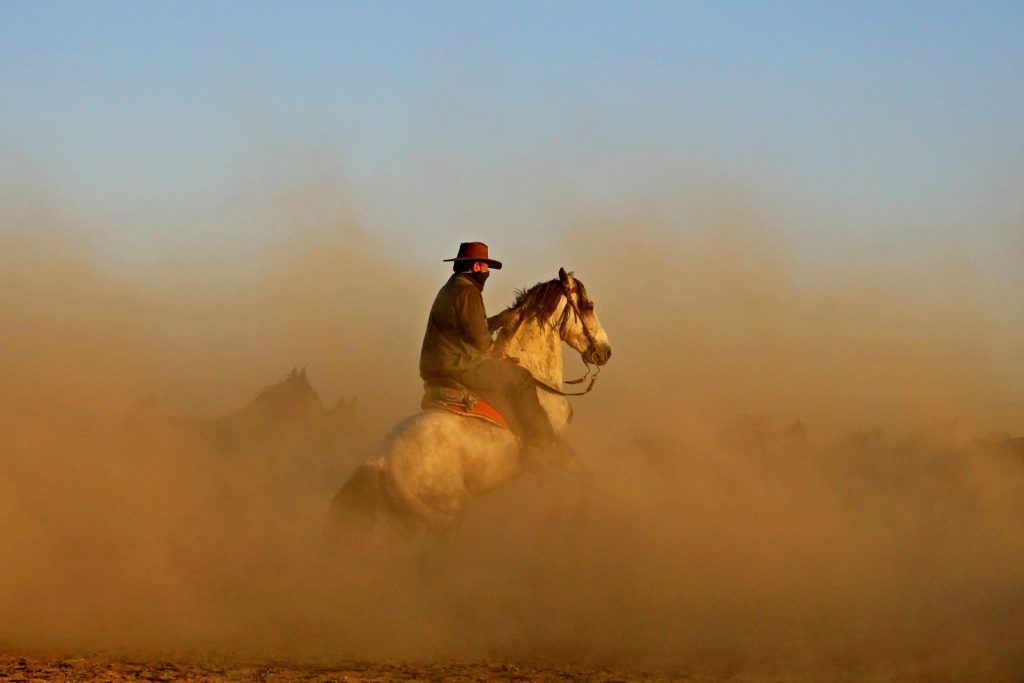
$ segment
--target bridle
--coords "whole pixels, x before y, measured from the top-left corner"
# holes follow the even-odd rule
[[[590,380],[585,390],[580,392],[564,392],[534,377],[535,384],[542,389],[551,393],[562,396],[580,396],[588,393],[593,389],[602,366],[592,366],[581,355],[581,359],[586,367],[586,372],[582,377],[572,380],[563,380],[564,384],[574,385],[583,383],[589,376]],[[596,339],[586,323],[568,287],[562,282],[563,293],[567,302],[567,307],[563,312],[559,327],[563,331],[568,321],[568,315],[570,310],[580,324],[585,337],[589,343],[591,348],[596,347],[597,343]]]
[[[593,334],[588,327],[576,303],[573,298],[572,293],[563,283],[563,291],[569,307],[580,324],[586,338],[592,347],[596,347],[597,341]],[[562,314],[567,317],[567,312]]]

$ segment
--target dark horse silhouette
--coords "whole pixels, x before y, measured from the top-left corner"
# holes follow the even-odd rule
[[[173,416],[166,413],[151,399],[142,400],[127,416],[128,426],[136,430],[170,430],[204,450],[231,457],[336,458],[339,452],[354,449],[361,442],[361,428],[355,411],[356,401],[340,399],[333,408],[325,408],[317,392],[309,383],[305,368],[295,368],[280,381],[264,387],[243,407],[219,419],[207,420]]]

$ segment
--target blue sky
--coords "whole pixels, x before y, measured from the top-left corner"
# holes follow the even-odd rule
[[[94,225],[100,242],[120,259],[146,259],[163,248],[264,239],[233,207],[259,189],[320,184],[335,189],[364,225],[411,256],[468,236],[518,230],[526,245],[540,245],[570,207],[612,208],[700,193],[708,184],[725,183],[790,216],[797,206],[809,222],[842,233],[978,231],[1007,219],[1024,178],[1024,3],[530,3],[7,2],[0,5],[0,197],[43,198]]]

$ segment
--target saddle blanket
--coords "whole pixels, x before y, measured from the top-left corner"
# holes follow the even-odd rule
[[[502,414],[490,403],[469,393],[446,388],[432,387],[426,391],[420,406],[425,409],[432,408],[446,410],[461,416],[470,417],[481,419],[505,429],[510,429],[508,422]]]

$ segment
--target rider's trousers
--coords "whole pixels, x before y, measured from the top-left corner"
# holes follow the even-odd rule
[[[533,378],[529,371],[510,360],[499,358],[488,358],[472,369],[465,371],[460,379],[467,388],[484,392],[499,392],[505,395],[510,403],[527,441],[536,445],[545,445],[555,441],[556,436],[546,412],[541,405]]]

